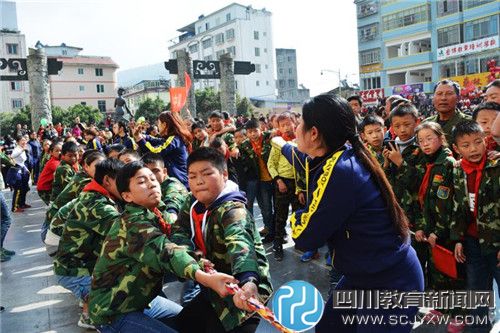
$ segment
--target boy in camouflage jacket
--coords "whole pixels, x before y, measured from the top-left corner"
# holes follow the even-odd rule
[[[214,289],[222,298],[228,294],[225,283],[237,281],[232,277],[222,273],[208,274],[203,271],[197,261],[190,256],[185,247],[174,244],[169,240],[170,226],[164,219],[158,207],[161,202],[161,193],[160,186],[153,173],[141,161],[135,161],[125,165],[117,176],[117,189],[126,203],[122,217],[111,228],[103,244],[101,253],[94,268],[89,303],[90,317],[100,331],[142,331],[146,328],[152,331],[165,331],[168,327],[160,321],[151,319],[154,313],[160,319],[177,314],[181,308],[163,297],[158,296],[162,291],[162,281],[165,273],[171,272],[182,278],[195,279],[201,284]]]
[[[115,200],[120,197],[116,189],[115,181],[117,172],[121,166],[121,162],[114,160],[105,160],[97,164],[94,180],[84,187],[83,191],[78,197],[73,208],[68,215],[55,257],[54,264],[54,271],[60,284],[71,291],[84,302],[83,312],[78,325],[82,327],[88,327],[90,323],[88,318],[87,301],[90,285],[90,279],[95,263],[100,252],[102,243],[106,234],[113,223],[118,220],[120,215],[116,207]]]
[[[62,192],[65,187],[70,181],[73,176],[79,171],[80,171],[80,167],[78,163],[78,145],[71,141],[69,141],[63,144],[61,152],[61,161],[55,172],[54,176],[54,180],[52,186],[52,190],[51,194],[50,201],[54,201],[58,195]]]
[[[457,241],[454,251],[456,260],[461,263],[465,263],[466,271],[467,288],[471,290],[492,290],[491,280],[495,279],[500,286],[500,268],[498,264],[500,260],[500,204],[498,199],[500,195],[500,166],[497,160],[488,160],[487,155],[487,146],[484,133],[478,124],[472,121],[463,121],[456,125],[452,132],[454,142],[453,147],[457,153],[462,156],[461,164],[454,169],[454,182],[453,213],[451,229],[452,238]],[[488,309],[484,307],[472,310],[472,314],[485,318],[488,313]],[[491,326],[487,324],[483,326]]]
[[[265,302],[272,292],[272,287],[269,272],[269,267],[263,246],[252,216],[245,207],[245,197],[241,194],[236,184],[228,180],[224,157],[217,150],[210,148],[201,148],[191,154],[188,160],[188,168],[189,182],[192,194],[186,202],[173,228],[172,241],[178,244],[186,246],[213,263],[215,270],[233,275],[240,281],[240,285],[246,297],[254,296]],[[224,332],[244,327],[246,332],[254,331],[258,324],[258,318],[248,318],[252,315],[242,310],[249,310],[238,294],[232,297],[221,298],[210,290],[202,289],[201,293],[183,309],[179,317],[181,324],[181,332]]]
[[[173,177],[169,177],[166,168],[165,169],[163,158],[157,154],[149,153],[142,157],[143,163],[151,170],[160,184],[162,195],[162,201],[165,205],[165,210],[164,215],[166,215],[166,221],[171,224],[175,222],[184,203],[188,195],[188,192],[186,188],[180,181]]]

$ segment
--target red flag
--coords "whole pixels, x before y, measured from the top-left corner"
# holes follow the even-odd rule
[[[174,112],[180,112],[181,109],[185,106],[191,85],[191,80],[189,75],[185,72],[184,73],[186,86],[184,87],[171,87],[169,90],[170,95],[171,111]]]

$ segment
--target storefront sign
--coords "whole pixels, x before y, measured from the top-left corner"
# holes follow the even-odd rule
[[[376,88],[378,89],[374,89],[364,90],[360,91],[359,94],[363,101],[363,104],[371,104],[375,103],[380,99],[384,98],[384,89],[382,88]]]
[[[392,91],[394,95],[401,95],[406,96],[406,95],[418,93],[423,92],[423,85],[424,84],[421,83],[417,84],[409,84],[394,86]]]
[[[460,44],[453,45],[437,49],[437,59],[441,60],[445,59],[449,57],[460,56],[492,49],[497,49],[499,45],[499,35]]]

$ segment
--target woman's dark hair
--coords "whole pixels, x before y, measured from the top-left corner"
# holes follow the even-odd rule
[[[174,113],[170,111],[165,111],[159,114],[159,119],[160,121],[167,124],[167,131],[166,136],[168,137],[174,135],[179,136],[186,146],[187,150],[190,151],[191,149],[191,142],[193,141],[193,137],[190,131],[184,123],[180,116],[178,112]]]
[[[117,174],[116,180],[116,184],[118,193],[122,194],[124,192],[129,192],[130,188],[130,179],[135,176],[138,171],[143,168],[147,168],[142,161],[134,161],[124,165]]]
[[[409,236],[408,220],[404,212],[398,203],[392,188],[386,177],[384,172],[380,165],[361,141],[357,133],[355,116],[349,104],[345,99],[329,93],[316,96],[305,102],[302,115],[303,121],[304,131],[309,131],[312,127],[316,127],[328,149],[331,152],[338,150],[349,140],[357,157],[363,165],[371,174],[381,193],[387,205],[388,210],[392,219],[395,230],[405,239]]]

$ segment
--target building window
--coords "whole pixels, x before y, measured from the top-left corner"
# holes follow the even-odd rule
[[[95,75],[98,76],[103,76],[103,69],[101,68],[95,68]]]
[[[377,1],[369,1],[362,4],[359,4],[357,8],[357,14],[358,18],[361,18],[369,16],[378,12],[378,6]]]
[[[430,20],[430,12],[428,3],[420,6],[415,7],[391,14],[382,17],[383,29],[385,31],[399,28],[423,22]]]
[[[440,64],[439,69],[441,79],[442,78],[446,78],[454,76],[456,76],[456,73],[455,62],[450,62],[452,63],[444,63]]]
[[[206,49],[212,46],[212,40],[213,39],[209,38],[202,41],[202,48],[205,49]]]
[[[459,12],[460,7],[460,3],[459,0],[438,0],[436,4],[437,6],[437,16],[439,17]]]
[[[12,99],[12,108],[15,109],[19,109],[23,107],[23,100],[21,99]]]
[[[220,33],[216,35],[215,36],[215,42],[218,46],[219,45],[224,43],[224,33]]]
[[[67,50],[62,50],[62,55],[67,55]]]
[[[283,74],[284,72],[283,68],[279,68],[279,74]]]
[[[467,42],[487,37],[499,34],[498,33],[498,27],[499,15],[495,15],[464,23],[464,34],[465,42]]]
[[[88,105],[87,104],[86,102],[82,101],[80,104],[84,106]]]
[[[226,49],[227,53],[230,53],[233,58],[236,56],[236,50],[235,46],[231,46],[233,47],[230,47]]]
[[[256,86],[260,86],[260,83],[258,79],[256,82]]]
[[[480,59],[480,65],[479,72],[482,73],[487,72],[489,71],[489,67],[487,64],[487,62],[491,60],[495,60],[497,65],[499,62],[499,57],[498,53],[497,55],[490,54],[492,55],[487,55],[481,58]]]
[[[280,88],[285,88],[286,82],[285,84],[285,80],[281,79],[278,81],[279,87]]]
[[[254,31],[254,40],[259,40],[259,32],[258,31]]]
[[[265,65],[265,69],[268,69],[268,65],[266,63]]]
[[[230,21],[231,19],[231,13],[227,13],[226,16],[226,21]]]
[[[98,100],[97,102],[99,111],[104,112],[106,112],[106,101],[104,100]]]
[[[380,49],[374,49],[370,50],[364,51],[360,53],[360,66],[372,64],[381,62],[380,61]]]
[[[14,44],[8,43],[6,44],[7,48],[7,54],[16,55],[18,54],[18,44]]]
[[[366,78],[362,79],[363,90],[364,89],[374,89],[381,88],[381,82],[380,77],[374,77],[372,78]]]
[[[267,53],[267,48],[262,49],[264,50],[264,53]]]
[[[83,75],[84,73],[84,69],[82,68],[78,68],[78,70],[77,70],[79,75]]]
[[[266,81],[266,86],[269,86],[269,81]]]
[[[12,81],[10,82],[11,90],[14,91],[21,91],[22,87],[22,83],[19,81]]]
[[[464,0],[464,9],[469,9],[478,6],[495,1],[496,0]]]
[[[81,85],[79,87],[79,91],[81,92],[85,91],[85,86]]]
[[[360,42],[364,42],[373,40],[377,37],[378,33],[378,23],[374,23],[374,24],[369,25],[358,28],[358,38]]]
[[[216,20],[216,26],[220,25],[220,17],[217,17]]]
[[[261,73],[261,65],[259,64],[255,64],[255,72],[257,73]]]
[[[474,74],[478,73],[478,60],[474,58],[465,61],[466,74]]]
[[[206,22],[205,25],[205,31],[209,30],[210,28],[209,22]]]
[[[206,61],[210,61],[214,59],[213,58],[212,55],[208,55],[203,57],[205,58],[202,60]]]
[[[296,85],[295,80],[293,79],[289,79],[288,82],[288,86],[291,87],[295,87]]]
[[[293,74],[293,69],[291,68],[289,68],[288,71],[289,74]]]
[[[238,81],[235,80],[235,89],[238,89]]]
[[[255,55],[256,57],[260,56],[260,48],[257,48],[256,46],[255,51]]]
[[[193,53],[198,52],[198,43],[193,44],[189,45],[189,48],[188,46],[189,53]]]
[[[235,37],[235,33],[234,29],[231,28],[231,29],[226,30],[225,32],[226,36],[226,40],[228,41],[234,39]]]
[[[97,93],[104,93],[104,85],[102,84],[98,84],[96,85],[97,91]]]
[[[438,48],[461,43],[462,38],[461,37],[461,29],[459,24],[456,25],[447,27],[440,29],[439,28],[437,32],[438,34]]]
[[[221,55],[223,55],[225,52],[225,50],[220,50],[216,52],[216,58],[219,59],[220,59]]]

